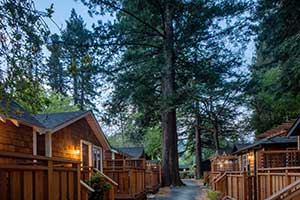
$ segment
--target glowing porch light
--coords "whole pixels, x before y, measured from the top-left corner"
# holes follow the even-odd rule
[[[80,150],[76,149],[75,148],[74,153],[75,155],[79,155],[80,154]]]

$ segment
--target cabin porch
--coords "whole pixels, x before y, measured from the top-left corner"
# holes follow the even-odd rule
[[[224,168],[224,162],[227,161],[223,159],[223,162],[213,160],[213,165],[220,165],[217,167],[212,167],[210,182],[210,185],[213,190],[220,191],[225,196],[232,199],[246,200],[281,199],[293,199],[295,200],[300,198],[300,150],[294,150],[260,150],[256,152],[254,157],[249,156],[248,159],[255,162],[254,173],[251,172],[239,165],[238,167],[233,166]],[[239,169],[236,171],[233,169]]]
[[[118,184],[115,196],[115,199],[145,199],[146,195],[145,178],[145,159],[117,159],[113,160],[104,160],[103,172]]]

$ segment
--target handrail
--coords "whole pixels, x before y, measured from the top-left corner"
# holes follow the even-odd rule
[[[114,185],[117,186],[118,186],[118,183],[117,183],[109,177],[102,172],[96,168],[93,168],[94,171],[100,174],[110,182]]]
[[[80,184],[89,191],[91,192],[95,192],[95,190],[89,186],[89,185],[84,182],[85,181],[80,180]]]
[[[300,150],[269,150],[265,151],[261,151],[260,153],[265,154],[272,154],[275,153],[273,154],[284,153],[300,153]]]
[[[213,183],[219,182],[220,180],[224,178],[227,174],[227,172],[224,173],[216,179]]]
[[[295,187],[300,184],[300,180],[298,180],[290,184],[284,188],[280,190],[271,196],[264,200],[274,200],[278,198],[280,196],[287,192]]]
[[[210,185],[212,183],[214,183],[215,179],[216,179],[223,174],[220,172],[218,172],[216,176],[210,181]],[[210,175],[211,175],[211,174],[210,173]]]
[[[261,171],[271,171],[274,170],[272,171],[279,170],[295,170],[300,169],[300,166],[295,166],[297,167],[280,167],[266,168],[259,168],[256,170]]]
[[[18,158],[21,159],[37,160],[46,161],[51,161],[67,163],[73,163],[77,164],[82,163],[78,160],[72,159],[63,159],[54,157],[50,157],[34,155],[30,155],[22,153],[10,152],[4,151],[0,151],[0,157]]]

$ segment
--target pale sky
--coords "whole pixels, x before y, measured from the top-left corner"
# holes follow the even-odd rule
[[[48,9],[53,2],[54,7],[54,11],[52,19],[53,19],[58,26],[62,29],[64,29],[66,24],[65,21],[70,17],[72,8],[74,8],[75,9],[77,14],[83,17],[84,20],[87,25],[88,28],[90,28],[92,24],[98,22],[96,21],[101,20],[105,21],[108,19],[112,19],[109,17],[105,17],[97,16],[93,18],[90,17],[88,13],[88,8],[82,4],[80,0],[74,1],[76,0],[34,0],[36,8],[37,9],[44,12],[47,7]],[[59,33],[59,30],[57,26],[51,21],[47,19],[45,19],[52,33]]]

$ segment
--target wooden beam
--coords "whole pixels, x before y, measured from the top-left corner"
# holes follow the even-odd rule
[[[8,119],[17,127],[19,127],[19,122],[15,119]]]
[[[33,155],[37,155],[37,133],[35,129],[33,129]]]
[[[52,157],[52,135],[49,131],[47,134],[46,132],[45,139],[45,153],[47,157]]]

